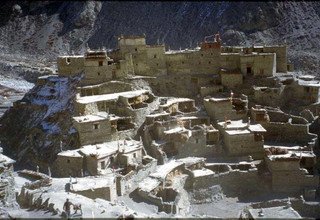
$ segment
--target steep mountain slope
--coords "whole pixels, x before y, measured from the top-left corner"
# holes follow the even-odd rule
[[[84,2],[38,1],[10,1],[3,4],[0,16],[0,44],[3,50],[13,53],[17,51],[38,56],[46,57],[54,60],[56,55],[62,53],[81,52],[88,42],[90,47],[105,47],[112,48],[116,46],[117,38],[120,34],[146,34],[148,43],[152,44],[165,42],[172,49],[194,47],[206,36],[220,31],[223,41],[228,45],[274,44],[286,42],[289,47],[289,57],[297,69],[305,70],[313,74],[318,74],[320,39],[320,3],[316,2],[289,1],[273,2],[113,2],[96,2],[92,1]]]
[[[63,150],[71,149],[77,147],[77,133],[75,129],[72,125],[71,117],[74,110],[73,102],[76,92],[76,87],[81,77],[68,78],[50,77],[44,85],[38,85],[32,88],[24,97],[20,102],[8,110],[0,119],[0,140],[5,154],[17,160],[16,167],[22,164],[25,167],[34,167],[38,166],[45,169],[55,158],[56,154],[61,151],[60,141],[62,141]]]

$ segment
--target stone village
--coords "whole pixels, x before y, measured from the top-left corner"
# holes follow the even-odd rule
[[[1,154],[1,169],[0,196],[3,203],[15,200],[23,207],[36,207],[57,214],[63,214],[62,204],[68,197],[71,202],[82,201],[82,217],[107,217],[109,212],[103,212],[93,205],[94,200],[100,201],[105,200],[111,204],[116,203],[121,196],[129,195],[134,202],[141,201],[157,207],[156,213],[163,212],[171,216],[190,216],[193,204],[203,203],[222,192],[226,197],[251,198],[268,195],[285,199],[277,202],[273,200],[252,204],[233,217],[254,219],[262,217],[273,218],[276,209],[285,218],[311,217],[304,214],[308,211],[316,213],[320,206],[312,202],[319,198],[319,167],[317,156],[319,146],[318,135],[320,130],[319,113],[319,81],[313,76],[297,74],[288,60],[286,45],[269,46],[233,47],[223,46],[219,34],[214,34],[210,42],[206,39],[196,49],[170,50],[164,45],[147,45],[145,36],[119,36],[117,49],[111,50],[88,48],[84,55],[59,56],[57,60],[57,73],[38,78],[37,85],[54,86],[73,77],[81,77],[74,100],[75,112],[72,119],[78,149],[64,150],[62,146],[47,174],[38,171],[23,170],[18,174],[34,179],[14,195],[13,160]],[[131,208],[121,212],[135,216]],[[17,100],[14,106],[23,105]]]

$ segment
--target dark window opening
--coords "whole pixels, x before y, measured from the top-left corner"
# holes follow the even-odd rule
[[[137,47],[136,49],[135,47],[135,51],[138,51]]]
[[[136,158],[136,153],[133,153],[133,157]]]
[[[157,58],[157,55],[154,55],[154,58]]]
[[[70,63],[71,62],[70,58],[67,58],[67,63]]]
[[[103,66],[103,61],[99,61],[99,66]]]
[[[99,129],[99,124],[94,124],[94,129]]]
[[[252,74],[252,70],[251,67],[247,67],[247,74],[250,75]]]
[[[70,161],[71,160],[67,159],[67,163],[70,163]]]

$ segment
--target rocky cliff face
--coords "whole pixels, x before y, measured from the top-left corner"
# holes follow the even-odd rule
[[[194,47],[207,36],[220,31],[223,41],[228,45],[274,44],[286,42],[289,47],[289,57],[298,69],[305,70],[309,73],[317,74],[320,42],[319,38],[320,32],[320,3],[316,2],[173,2],[98,2],[91,1],[83,2],[38,1],[11,1],[4,4],[0,17],[0,44],[4,51],[19,52],[55,59],[57,54],[82,51],[87,43],[94,48],[104,46],[111,48],[116,47],[117,37],[121,34],[146,34],[148,43],[153,44],[158,43],[165,43],[172,49]]]
[[[68,78],[50,77],[45,84],[39,84],[29,91],[20,102],[8,110],[0,120],[0,138],[2,146],[4,149],[4,154],[16,159],[18,167],[20,165],[34,169],[38,165],[40,167],[45,168],[54,161],[56,154],[61,151],[60,142],[61,140],[63,150],[75,148],[78,144],[77,132],[72,125],[71,117],[74,111],[73,102],[76,92],[76,86],[79,81],[80,77],[72,78]]]

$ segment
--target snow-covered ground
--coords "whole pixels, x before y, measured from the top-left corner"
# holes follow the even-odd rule
[[[34,85],[35,84],[26,81],[26,80],[20,78],[14,78],[6,76],[0,75],[0,117],[3,115],[6,110],[12,106],[14,102],[23,98],[24,94],[30,90]]]
[[[0,75],[0,85],[4,87],[12,89],[18,92],[25,93],[29,91],[34,85],[35,84],[26,81],[26,80],[19,78],[14,78],[6,76]]]

